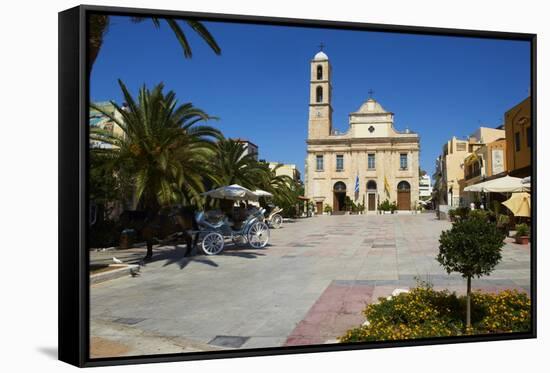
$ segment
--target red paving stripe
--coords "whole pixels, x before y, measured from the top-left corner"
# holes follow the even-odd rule
[[[288,337],[284,345],[289,346],[301,345],[322,344],[329,340],[335,339],[343,335],[348,329],[359,326],[365,320],[362,312],[371,299],[374,292],[374,286],[358,284],[356,285],[343,285],[332,282],[325,290],[308,312],[305,317],[296,327]]]

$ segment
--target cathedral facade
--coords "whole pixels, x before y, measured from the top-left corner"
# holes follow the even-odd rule
[[[322,213],[328,204],[335,213],[344,211],[347,198],[356,204],[364,204],[366,211],[376,212],[381,202],[387,201],[396,203],[399,210],[410,210],[415,208],[419,199],[419,135],[408,130],[400,132],[394,129],[394,114],[385,110],[378,102],[371,97],[361,105],[357,111],[349,114],[349,127],[346,133],[337,133],[332,126],[332,105],[331,65],[326,54],[321,51],[316,54],[311,62],[309,117],[308,126],[307,151],[305,166],[305,194],[315,205],[316,213]]]

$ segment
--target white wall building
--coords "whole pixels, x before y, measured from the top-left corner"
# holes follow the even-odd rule
[[[430,176],[426,174],[426,175],[420,177],[419,182],[419,197],[422,199],[426,199],[431,197],[432,193],[432,187],[431,180]]]

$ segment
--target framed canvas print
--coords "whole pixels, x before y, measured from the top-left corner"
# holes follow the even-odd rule
[[[93,6],[81,6],[59,13],[59,358],[73,365],[90,366],[301,353],[528,338],[536,337],[536,36],[532,34],[416,27]]]

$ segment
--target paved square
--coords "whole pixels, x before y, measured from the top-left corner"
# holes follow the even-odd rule
[[[156,248],[154,260],[142,269],[139,277],[126,277],[94,285],[91,289],[91,336],[97,338],[131,344],[135,331],[153,345],[156,338],[164,338],[163,343],[175,344],[169,352],[213,349],[210,343],[220,337],[229,336],[234,339],[220,346],[244,348],[271,347],[287,345],[331,343],[349,329],[363,323],[362,311],[367,304],[382,296],[388,296],[394,289],[414,287],[417,278],[431,282],[435,287],[465,293],[465,281],[457,274],[448,275],[434,258],[438,252],[438,239],[441,231],[450,228],[450,222],[436,220],[432,213],[413,215],[367,215],[321,216],[285,223],[281,229],[271,231],[270,245],[258,250],[228,245],[221,255],[183,258],[182,251],[170,247]],[[473,280],[473,288],[491,291],[512,288],[529,292],[530,276],[529,246],[516,245],[508,239],[503,251],[503,259],[491,276]],[[143,255],[143,250],[92,253],[92,261],[108,260],[113,256],[131,262]],[[150,350],[143,344],[133,350],[142,354],[163,352],[155,348]],[[112,325],[121,320],[141,320],[136,323],[126,323],[125,329]],[[131,347],[126,354],[133,354]]]

